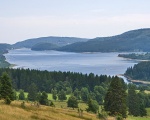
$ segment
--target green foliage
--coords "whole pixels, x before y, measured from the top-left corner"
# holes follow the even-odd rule
[[[98,111],[98,115],[97,115],[100,120],[107,120],[108,115],[106,111],[104,111],[104,109],[101,105],[101,112]]]
[[[5,103],[9,105],[11,103],[11,99],[7,96],[6,95],[5,102]]]
[[[63,46],[68,45],[68,43],[72,44],[73,43],[83,41],[87,41],[87,39],[80,38],[68,37],[55,37],[49,36],[51,37],[44,37],[29,39],[21,42],[17,42],[17,43],[13,45],[13,48],[24,48],[22,47],[29,48],[33,48],[31,47],[37,44],[45,43],[49,43],[54,44],[58,46]]]
[[[11,80],[6,72],[5,73],[4,72],[0,78],[0,81],[1,85],[0,90],[1,98],[4,99],[6,104],[10,104],[13,99],[14,101],[14,95],[12,87]]]
[[[43,105],[47,105],[48,103],[48,96],[46,92],[44,91],[43,91],[41,96],[39,100],[39,103]]]
[[[146,54],[141,53],[143,54],[133,53],[131,54],[120,54],[117,56],[121,57],[133,59],[146,60],[150,60],[150,53],[144,53]]]
[[[72,107],[74,110],[74,108],[78,108],[78,102],[75,96],[70,96],[67,102],[67,106],[70,107]]]
[[[19,100],[25,100],[24,90],[21,89],[19,92]]]
[[[116,120],[123,120],[122,114],[121,116],[120,114],[116,116]]]
[[[59,47],[55,44],[49,43],[40,43],[38,44],[37,44],[33,46],[32,46],[31,50],[41,51],[46,50],[54,50]]]
[[[79,100],[81,99],[80,95],[81,97],[81,92],[76,88],[73,93],[75,97]]]
[[[52,97],[56,102],[57,96],[57,90],[55,89],[53,90],[52,88]]]
[[[18,99],[16,90],[13,89],[13,100],[17,100]]]
[[[81,90],[81,99],[85,102],[87,102],[88,101],[89,93],[88,89],[85,87],[84,86]]]
[[[58,99],[62,101],[67,99],[65,91],[62,89],[63,90],[59,91],[58,95]]]
[[[130,115],[137,116],[146,116],[147,114],[145,107],[145,94],[143,92],[137,93],[136,94],[135,85],[130,84],[129,86],[128,93],[128,106],[129,110],[128,110]]]
[[[87,104],[88,104],[87,112],[88,111],[89,112],[90,111],[94,113],[97,113],[98,109],[99,111],[99,106],[96,100],[94,100],[90,99]]]
[[[150,51],[150,40],[149,42],[150,36],[150,29],[138,29],[140,30],[135,30],[126,32],[120,35],[118,35],[110,37],[101,37],[90,40],[86,42],[81,42],[72,44],[59,48],[58,50],[64,51],[81,52],[108,52],[125,51]]]
[[[28,91],[28,100],[32,101],[36,101],[37,99],[37,88],[35,84],[33,83],[29,86]]]
[[[103,104],[104,97],[106,93],[106,90],[101,86],[95,86],[94,89],[95,96],[96,98],[96,102],[97,100],[99,104]]]
[[[55,72],[57,71],[52,72],[35,70],[25,69],[17,69],[1,68],[0,71],[0,76],[5,70],[9,75],[11,77],[14,89],[18,90],[22,89],[27,92],[28,92],[29,86],[33,83],[36,85],[37,89],[37,91],[44,91],[48,93],[51,92],[52,89],[57,89],[55,90],[59,91],[62,89],[66,91],[68,91],[67,88],[71,89],[73,90],[78,89],[78,91],[81,91],[82,88],[85,87],[89,90],[87,91],[94,91],[94,86],[101,86],[105,89],[107,89],[107,87],[112,78],[112,77],[104,75],[100,75],[100,76],[92,74],[88,75],[88,74],[77,73],[71,72]],[[79,97],[77,98],[80,98],[80,94],[79,92]]]
[[[150,61],[145,61],[147,62],[141,62],[135,65],[133,66],[135,67],[132,67],[128,68],[126,72],[125,71],[125,75],[133,79],[141,80],[146,81],[150,81],[150,71],[149,73],[150,69]]]
[[[121,114],[123,118],[126,118],[127,116],[127,107],[126,103],[127,95],[126,91],[123,86],[124,86],[122,80],[123,79],[121,79],[116,76],[116,78],[115,76],[111,82],[110,86],[106,94],[104,101],[104,107],[105,111],[111,112],[110,113],[110,115],[114,115]]]

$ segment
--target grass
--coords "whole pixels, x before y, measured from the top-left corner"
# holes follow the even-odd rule
[[[10,104],[12,105],[6,105],[5,106],[4,101],[1,100],[0,103],[0,120],[98,120],[96,114],[88,113],[85,111],[83,113],[83,117],[80,117],[77,109],[68,108],[66,102],[67,101],[59,102],[61,101],[56,101],[55,103],[56,107],[42,106],[42,104],[39,108],[35,106],[31,106],[31,103],[29,102],[25,102],[25,109],[21,108],[21,105],[22,101],[14,101]],[[150,120],[150,108],[147,109],[148,113],[148,116],[146,117],[139,117],[127,116],[129,117],[125,120]],[[84,110],[86,109],[87,105],[84,103],[79,103],[79,107]],[[115,118],[113,117],[108,117],[108,120],[115,120]],[[60,107],[62,105],[65,107]]]
[[[150,120],[150,108],[145,109],[147,110],[147,116],[145,117],[138,117],[128,116],[127,120]]]
[[[35,106],[31,106],[31,104],[26,102],[25,103],[25,109],[21,108],[21,101],[14,101],[10,104],[12,105],[5,105],[3,101],[0,101],[0,120],[98,120],[95,114],[88,113],[84,111],[83,113],[83,117],[79,117],[79,115],[76,109],[75,110],[68,108],[62,108],[43,106],[42,105],[38,108]]]
[[[98,119],[95,114],[88,113],[85,111],[87,107],[88,107],[86,103],[82,103],[81,100],[78,105],[83,111],[84,109],[84,115],[83,117],[79,117],[77,110],[77,109],[68,108],[67,105],[67,100],[64,101],[60,101],[58,100],[54,101],[52,98],[52,94],[49,93],[48,95],[48,99],[53,101],[55,105],[55,107],[52,107],[42,106],[39,108],[31,107],[30,103],[25,103],[26,107],[26,109],[22,109],[21,106],[21,101],[14,101],[10,106],[6,105],[1,101],[0,102],[0,120],[2,119],[7,120],[27,120],[25,119],[32,120],[71,120],[98,120]],[[127,116],[129,117],[125,120],[150,120],[150,108],[147,108],[147,116],[145,117],[139,117]],[[108,120],[116,120],[112,117],[108,117]],[[28,93],[25,92],[25,96],[27,97]],[[145,93],[150,93],[150,91],[145,91]],[[71,96],[69,95],[67,95],[67,99]],[[17,95],[19,95],[19,92],[17,92]],[[15,119],[9,119],[13,117]]]
[[[147,94],[150,94],[150,91],[147,90],[143,91]]]

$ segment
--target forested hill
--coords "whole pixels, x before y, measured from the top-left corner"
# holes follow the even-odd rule
[[[8,49],[11,49],[11,45],[9,44],[1,44],[0,42],[0,54],[2,54],[6,52],[7,52]]]
[[[8,52],[9,49],[11,49],[11,45],[7,44],[0,44],[0,68],[7,67],[11,66],[10,65],[6,60],[5,56],[3,54]]]
[[[125,74],[127,76],[131,78],[131,79],[138,80],[146,81],[150,81],[150,61],[146,61],[148,62],[141,62],[135,65],[133,66],[135,67],[128,68]]]
[[[41,51],[46,50],[54,50],[58,48],[58,46],[54,44],[50,43],[40,43],[38,44],[37,44],[31,47],[31,50]]]
[[[127,51],[150,51],[150,29],[148,28],[146,29],[141,29],[129,31],[119,35],[108,37],[101,37],[90,40],[86,42],[82,42],[76,43],[59,48],[58,50],[62,51],[79,52],[110,52]]]
[[[35,45],[41,43],[50,43],[54,44],[58,46],[63,46],[77,42],[89,41],[88,40],[88,39],[81,38],[69,37],[54,37],[50,36],[52,37],[43,37],[30,39],[15,43],[13,46],[15,48],[21,48],[23,47],[30,48]]]

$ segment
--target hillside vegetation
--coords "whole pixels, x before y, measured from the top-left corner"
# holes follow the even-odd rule
[[[10,65],[6,60],[5,56],[3,54],[8,52],[9,49],[11,49],[11,45],[7,44],[0,44],[0,68],[9,67]]]
[[[63,46],[77,42],[87,41],[88,39],[81,38],[69,37],[54,37],[50,36],[52,37],[46,37],[34,38],[30,39],[15,43],[13,46],[15,48],[21,48],[23,47],[30,48],[37,44],[42,43],[50,43],[54,44],[58,46]]]
[[[110,52],[127,51],[150,51],[150,29],[138,29],[140,30],[135,30],[129,31],[119,35],[108,37],[101,37],[90,40],[86,42],[82,42],[76,43],[59,48],[58,50],[62,51],[79,52]]]
[[[58,48],[58,46],[54,44],[50,43],[40,43],[38,44],[37,44],[33,46],[32,46],[31,50],[41,51],[44,50],[56,50],[54,49]]]
[[[135,67],[132,67],[128,68],[126,72],[125,71],[125,75],[131,78],[131,79],[138,80],[146,81],[150,81],[150,61],[146,61],[148,62],[141,62],[135,65],[133,66]]]
[[[3,120],[98,120],[98,119],[95,114],[91,114],[86,112],[83,113],[83,117],[79,117],[78,111],[70,108],[67,109],[51,107],[43,106],[41,105],[39,108],[35,106],[31,106],[31,103],[29,102],[25,102],[25,108],[22,108],[21,105],[22,102],[20,101],[13,101],[9,106],[3,103],[3,101],[0,101],[0,119]]]
[[[122,57],[132,59],[145,60],[150,60],[150,53],[147,53],[143,54],[145,53],[140,54],[136,53],[131,53],[133,54],[119,54],[118,57]]]

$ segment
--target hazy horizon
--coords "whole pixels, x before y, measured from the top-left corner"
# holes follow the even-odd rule
[[[0,38],[0,43],[7,43],[11,44],[28,39],[33,38],[52,36],[69,37],[91,38],[100,37],[104,37],[117,35],[127,31],[132,30],[144,28],[150,28],[150,8],[149,10],[150,1],[148,0],[140,1],[142,0],[125,0],[127,1],[119,0],[94,0],[94,2],[91,0],[66,0],[62,1],[58,0],[31,0],[33,1],[28,0],[24,1],[14,0],[1,1],[0,8],[0,28],[1,26],[0,33],[1,33]]]

